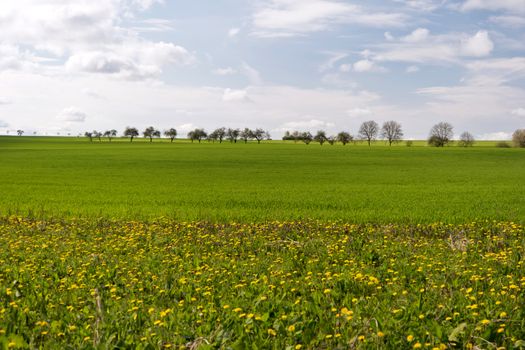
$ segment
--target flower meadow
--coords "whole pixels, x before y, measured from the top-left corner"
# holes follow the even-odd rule
[[[236,223],[180,222],[162,219],[147,222],[73,219],[65,221],[41,221],[12,216],[0,220],[0,348],[89,349],[127,348],[146,349],[172,348],[177,349],[413,349],[525,349],[525,228],[510,222],[476,222],[460,225],[436,224],[414,225],[355,225],[338,222],[305,221],[297,222]]]

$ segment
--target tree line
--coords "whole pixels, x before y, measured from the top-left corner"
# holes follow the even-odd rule
[[[322,145],[326,143],[333,145],[338,142],[344,145],[352,142],[363,141],[367,142],[369,146],[379,138],[385,141],[390,145],[403,141],[404,134],[401,124],[393,120],[383,123],[381,127],[373,119],[362,123],[355,137],[347,131],[342,131],[335,135],[328,135],[324,130],[320,130],[314,135],[308,131],[286,131],[282,139],[297,142],[302,142],[308,145],[312,142],[316,142]],[[221,143],[226,140],[234,144],[241,140],[245,143],[254,140],[258,143],[264,140],[271,140],[270,133],[260,128],[253,130],[248,128],[238,129],[220,127],[209,133],[201,128],[197,128],[187,133],[187,138],[200,143],[204,140]],[[453,126],[447,122],[436,123],[431,129],[427,141],[430,146],[439,147],[444,147],[453,142],[454,132]],[[143,137],[148,138],[152,143],[154,138],[160,138],[162,134],[173,142],[178,135],[177,129],[173,128],[168,129],[163,132],[151,126],[142,131]],[[113,129],[102,132],[94,131],[83,134],[91,140],[106,138],[111,142],[113,138],[117,136],[117,131]],[[472,134],[466,131],[459,136],[458,145],[464,147],[473,146],[476,140]],[[513,141],[516,147],[525,147],[525,129],[517,129],[513,135]],[[128,137],[131,142],[141,134],[136,127],[126,127],[122,136]],[[19,130],[17,134],[22,135],[23,131]],[[410,139],[406,145],[411,145]]]

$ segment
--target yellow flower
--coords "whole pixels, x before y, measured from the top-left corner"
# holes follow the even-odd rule
[[[358,340],[362,342],[366,341],[365,340],[365,336],[361,335],[362,336],[358,336]]]
[[[385,336],[385,334],[383,332],[379,331],[378,333],[377,331],[377,336],[380,337],[380,338]]]
[[[295,350],[299,350],[303,347],[302,346],[301,344],[297,344],[295,347]]]
[[[482,325],[486,325],[490,323],[490,321],[486,319],[482,320],[481,323]]]
[[[273,328],[272,330],[271,328],[267,330],[268,335],[272,336],[276,336],[277,334],[277,333]]]
[[[422,344],[418,342],[414,344],[413,348],[416,349],[423,347],[422,346]]]
[[[414,336],[412,335],[408,335],[406,339],[408,342],[412,342],[414,340]]]
[[[293,325],[291,325],[286,329],[290,332],[294,332],[295,330],[295,326]]]
[[[506,318],[507,317],[507,313],[505,312],[501,312],[499,316],[501,318]]]

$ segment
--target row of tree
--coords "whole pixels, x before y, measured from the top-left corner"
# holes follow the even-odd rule
[[[192,142],[206,140],[214,142],[216,141],[222,143],[225,139],[235,144],[239,139],[246,143],[251,140],[255,140],[259,143],[264,140],[270,140],[271,138],[269,132],[259,128],[252,130],[248,128],[242,129],[244,130],[221,127],[208,134],[204,129],[197,128],[188,132],[187,136]],[[111,142],[113,138],[117,136],[117,131],[113,129],[104,132],[100,132],[95,130],[91,132],[85,132],[84,136],[88,137],[92,142],[95,138],[101,141],[103,137],[107,138]],[[148,127],[141,133],[145,138],[149,138],[150,142],[155,138],[161,137],[161,131],[153,127]],[[132,142],[134,138],[140,136],[140,133],[138,129],[133,127],[127,127],[124,131],[123,135],[130,138],[130,142]],[[173,142],[178,134],[177,130],[174,128],[170,128],[162,133]]]
[[[336,135],[328,136],[325,131],[319,130],[314,136],[311,132],[289,131],[284,132],[283,140],[308,143],[317,142],[321,145],[327,143],[332,145],[339,142],[344,145],[359,140],[367,142],[369,146],[378,138],[385,140],[390,145],[402,141],[404,135],[401,124],[395,121],[387,121],[380,127],[377,122],[371,120],[362,123],[356,137],[345,131],[340,132]],[[259,128],[253,130],[248,128],[242,129],[235,129],[222,127],[208,133],[203,129],[197,128],[188,132],[187,137],[192,141],[200,142],[204,140],[221,143],[225,140],[235,143],[240,140],[246,143],[251,140],[255,140],[259,143],[264,140],[271,140],[269,132]],[[440,122],[432,127],[429,134],[428,144],[437,147],[444,147],[453,141],[454,134],[452,124],[445,122]],[[118,135],[115,129],[102,132],[94,131],[84,133],[91,140],[96,139],[100,141],[104,137],[110,141]],[[475,139],[470,132],[463,132],[460,136],[458,145],[465,147],[473,146]],[[525,128],[514,131],[513,140],[517,147],[525,147]],[[150,142],[162,135],[161,131],[153,127],[148,127],[141,133],[145,138],[149,138]],[[139,129],[132,127],[127,127],[124,131],[123,135],[130,138],[131,142],[140,135]],[[176,128],[170,128],[162,133],[173,142],[178,134]],[[19,135],[24,134],[20,129]]]

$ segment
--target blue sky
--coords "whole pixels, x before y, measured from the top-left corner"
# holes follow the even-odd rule
[[[396,120],[402,124],[407,138],[425,138],[433,124],[446,120],[454,125],[456,135],[468,130],[480,139],[505,139],[516,129],[525,127],[525,0],[405,0],[371,1],[315,0],[237,0],[205,1],[111,0],[4,0],[0,5],[0,135],[22,128],[30,134],[77,134],[89,130],[122,129],[129,125],[143,128],[152,125],[160,129],[176,127],[181,135],[195,127],[263,127],[277,138],[286,130],[326,130],[330,133],[346,130],[356,134],[360,124],[367,120],[385,121]]]

